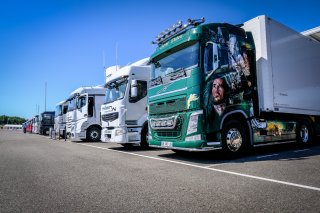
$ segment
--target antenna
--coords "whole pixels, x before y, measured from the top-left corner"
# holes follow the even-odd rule
[[[45,112],[46,110],[46,105],[47,91],[47,82],[45,82]]]
[[[118,42],[116,42],[116,53],[115,51],[116,57],[116,70],[117,72],[118,62]]]
[[[36,104],[36,110],[35,114],[38,115],[39,113],[39,104]]]
[[[105,53],[104,49],[102,52],[103,56],[103,68],[106,68]]]

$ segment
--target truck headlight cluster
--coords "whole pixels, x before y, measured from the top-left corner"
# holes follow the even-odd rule
[[[203,111],[198,111],[194,112],[190,115],[188,125],[187,131],[187,135],[190,134],[197,132],[197,131],[199,116],[203,114]]]
[[[126,134],[126,130],[122,129],[117,129],[115,132],[115,134],[116,136]]]

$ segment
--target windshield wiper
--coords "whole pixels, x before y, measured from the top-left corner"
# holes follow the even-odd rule
[[[186,73],[184,68],[178,68],[172,72],[166,75],[169,76],[170,80],[175,80],[179,78],[186,77]]]
[[[162,78],[163,77],[159,76],[158,77],[151,80],[151,87],[156,86],[162,84],[163,84]]]

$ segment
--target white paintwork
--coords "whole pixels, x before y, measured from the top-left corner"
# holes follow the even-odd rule
[[[105,74],[105,81],[107,84],[109,77],[110,79],[111,74],[120,69],[122,68],[118,65],[113,65],[115,66],[111,66],[107,68],[106,67]]]
[[[39,124],[40,126],[39,121],[39,117],[37,114],[32,120],[32,133],[39,134]]]
[[[267,111],[313,115],[320,115],[320,43],[308,38],[300,33],[293,30],[265,16],[259,16],[244,23],[243,27],[248,34],[252,33],[255,45],[256,51],[257,85],[258,85],[259,103],[260,111]]]
[[[67,111],[67,122],[66,124],[67,134],[70,135],[71,140],[78,141],[76,140],[86,139],[87,130],[93,125],[101,127],[100,122],[100,108],[104,101],[105,97],[104,98],[106,89],[102,86],[97,86],[93,87],[81,87],[77,89],[70,94],[70,98],[76,97],[77,102],[81,96],[86,98],[86,104],[81,108],[77,108],[71,111]],[[94,101],[93,116],[91,117],[88,116],[88,97],[94,97]]]
[[[127,143],[134,143],[139,144],[141,141],[141,133],[143,126],[147,121],[147,96],[135,103],[130,103],[129,98],[130,84],[132,79],[147,81],[149,86],[150,74],[151,68],[147,64],[150,58],[146,58],[129,65],[125,66],[118,70],[111,73],[108,78],[106,83],[111,82],[124,76],[128,76],[128,83],[125,94],[124,98],[101,106],[101,116],[108,114],[112,112],[118,112],[119,114],[118,119],[111,121],[106,122],[101,119],[102,127],[101,141],[106,142],[111,142],[124,144]],[[135,125],[126,124],[126,121],[136,121]],[[120,131],[124,134],[115,134]]]
[[[300,34],[302,34],[309,37],[310,38],[320,42],[320,26],[313,28],[305,31]]]
[[[54,129],[56,133],[56,134],[60,134],[62,137],[64,130],[65,132],[66,126],[67,113],[63,113],[63,108],[68,106],[68,102],[69,101],[65,100],[60,102],[55,106],[61,108],[61,112],[62,114],[57,115],[57,111],[55,115]]]

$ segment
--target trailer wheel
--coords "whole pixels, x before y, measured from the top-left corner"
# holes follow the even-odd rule
[[[148,128],[143,128],[142,132],[141,133],[141,141],[140,146],[145,149],[149,147],[148,138]]]
[[[101,130],[99,128],[95,127],[91,127],[87,132],[86,140],[87,139],[89,141],[96,142],[100,140],[101,134]]]
[[[245,128],[241,122],[234,120],[229,120],[231,121],[227,121],[223,128],[222,133],[222,146],[223,150],[227,155],[227,156],[232,158],[240,156],[245,151],[246,147],[247,134],[246,133]]]
[[[311,123],[307,119],[303,119],[299,121],[298,120],[297,127],[297,133],[296,131],[297,136],[297,140],[300,144],[304,145],[308,145],[312,143],[313,137],[313,131]]]

